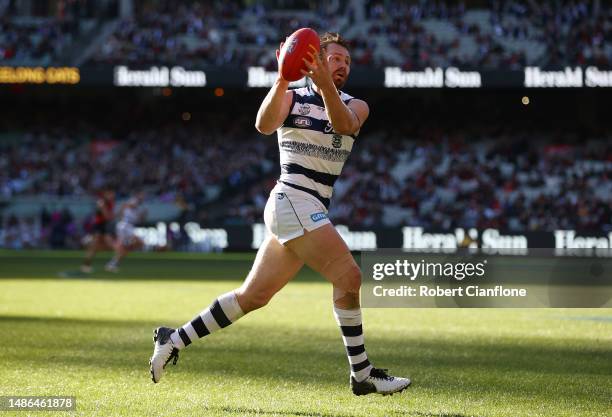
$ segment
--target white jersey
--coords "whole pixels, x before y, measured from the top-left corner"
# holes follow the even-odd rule
[[[137,206],[133,207],[129,206],[126,206],[123,210],[123,212],[120,221],[121,222],[129,224],[134,225],[139,221],[141,214],[141,209]]]
[[[277,131],[280,156],[281,174],[279,181],[281,187],[289,187],[309,193],[321,201],[328,209],[333,190],[333,186],[351,152],[356,135],[341,135],[333,132],[332,126],[326,113],[322,97],[309,86],[293,90],[293,100],[288,117]],[[346,104],[351,101],[354,97],[339,91],[341,100]]]
[[[130,201],[131,204],[124,207],[122,211],[120,220],[116,225],[116,229],[117,237],[125,244],[130,244],[135,235],[135,226],[140,220],[143,214],[141,206],[136,204],[132,201]]]

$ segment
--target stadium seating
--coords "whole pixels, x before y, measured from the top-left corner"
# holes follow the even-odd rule
[[[109,13],[97,17],[72,11],[44,16],[24,16],[0,3],[0,63],[4,65],[44,65],[83,62],[89,65],[126,65],[179,64],[186,67],[263,66],[273,70],[276,64],[274,50],[282,38],[301,26],[340,31],[351,41],[356,65],[375,66],[397,65],[407,70],[452,65],[482,69],[520,69],[526,65],[553,66],[595,64],[604,68],[612,64],[612,8],[608,2],[564,1],[491,1],[488,8],[471,8],[461,2],[384,1],[280,2],[184,2],[179,6],[167,0],[134,2],[133,16]],[[523,130],[509,131],[479,125],[479,132],[447,125],[438,130],[384,132],[379,125],[368,132],[367,140],[359,141],[337,184],[330,214],[336,223],[357,227],[407,225],[446,230],[456,227],[493,227],[513,231],[551,231],[558,228],[612,231],[612,139],[608,134]],[[33,233],[51,224],[78,243],[83,221],[98,190],[110,186],[123,199],[136,190],[145,190],[152,201],[176,207],[181,219],[219,225],[250,224],[261,221],[261,213],[278,174],[278,157],[275,140],[263,140],[253,129],[251,112],[238,119],[215,114],[187,124],[169,120],[165,125],[146,128],[129,125],[129,133],[116,135],[106,132],[96,114],[83,114],[81,126],[65,120],[42,127],[16,112],[29,127],[5,129],[0,137],[0,205],[15,205],[0,221],[0,246],[13,242],[18,230],[51,243],[51,231]],[[60,201],[45,213],[43,209],[49,201]],[[146,110],[141,109],[136,118],[146,120]],[[21,219],[12,215],[18,212],[27,213]],[[20,244],[31,245],[29,237]],[[177,213],[162,207],[163,213]]]
[[[607,67],[612,61],[612,42],[606,42],[612,35],[612,9],[604,2],[597,11],[587,2],[541,2],[535,11],[525,1],[493,2],[489,9],[469,9],[461,2],[385,2],[334,2],[330,9],[322,8],[282,11],[258,4],[246,7],[234,2],[225,3],[221,6],[184,5],[169,13],[166,7],[137,11],[134,17],[123,20],[91,58],[91,62],[109,64],[143,64],[164,63],[169,64],[262,66],[272,68],[275,64],[274,50],[283,38],[299,27],[309,26],[321,31],[330,30],[342,32],[353,43],[355,60],[361,64],[377,66],[399,65],[407,69],[417,69],[429,66],[455,66],[495,69],[528,65],[584,65],[593,63]]]
[[[281,40],[299,27],[309,26],[319,31],[339,31],[353,44],[355,61],[361,65],[375,66],[398,65],[406,69],[420,69],[430,66],[455,66],[486,69],[517,68],[527,65],[554,66],[595,64],[601,67],[609,67],[612,61],[612,8],[608,2],[566,1],[531,2],[514,0],[506,2],[492,1],[487,9],[470,7],[462,2],[377,1],[291,2],[249,2],[237,1],[209,3],[185,2],[176,8],[172,1],[137,2],[132,13],[122,16],[103,15],[105,24],[76,10],[43,17],[19,16],[7,8],[0,10],[1,39],[0,62],[10,65],[64,65],[75,62],[102,65],[133,65],[178,64],[186,66],[262,66],[273,69],[275,62],[274,50]]]
[[[388,226],[408,225],[447,230],[457,227],[492,227],[515,231],[551,231],[557,228],[575,228],[589,230],[612,230],[612,183],[609,178],[612,168],[610,138],[595,138],[585,141],[559,142],[551,135],[522,132],[478,139],[460,131],[449,137],[429,142],[422,138],[401,137],[380,139],[374,134],[358,144],[335,187],[330,214],[336,223],[364,227],[382,224]],[[213,220],[249,223],[259,221],[267,195],[275,181],[271,176],[249,188],[249,192],[237,193],[228,208],[236,215],[230,218],[221,215]]]
[[[612,137],[577,140],[576,134],[563,137],[541,132],[502,132],[490,137],[474,137],[467,131],[426,131],[392,137],[382,132],[368,134],[367,140],[359,142],[336,185],[330,215],[336,222],[351,226],[408,225],[448,230],[453,227],[493,227],[517,231],[549,231],[560,227],[584,229],[611,229],[612,183],[609,178],[612,171]],[[278,176],[276,141],[253,134],[249,139],[240,134],[229,135],[204,130],[205,123],[188,127],[170,124],[164,129],[134,131],[124,138],[87,139],[75,132],[64,132],[60,135],[25,133],[12,141],[5,138],[0,143],[0,194],[5,201],[16,196],[46,195],[88,198],[107,185],[117,191],[120,198],[140,189],[146,190],[151,199],[162,202],[189,201],[191,205],[184,215],[203,223],[228,224],[251,224],[259,221],[269,192]],[[235,129],[249,132],[250,121],[245,118]]]

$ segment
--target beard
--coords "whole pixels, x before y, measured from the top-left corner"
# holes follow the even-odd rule
[[[335,74],[332,77],[333,82],[336,88],[339,90],[346,84],[347,76],[346,74],[342,74],[342,76],[340,79],[338,76],[337,78]]]

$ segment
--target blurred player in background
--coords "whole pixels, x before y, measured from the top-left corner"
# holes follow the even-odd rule
[[[119,272],[119,262],[126,256],[128,252],[141,249],[144,245],[143,240],[135,234],[135,226],[145,220],[146,216],[146,210],[142,206],[144,199],[144,192],[139,192],[121,206],[117,216],[119,220],[116,225],[116,234],[115,253],[112,259],[105,265],[105,270],[109,272]]]
[[[351,370],[350,383],[353,393],[357,395],[376,393],[385,395],[401,391],[410,385],[410,379],[390,376],[384,370],[375,368],[370,364],[365,350],[359,296],[361,281],[361,272],[347,246],[327,217],[328,209],[334,183],[340,174],[358,133],[369,114],[369,107],[365,102],[340,91],[346,82],[350,71],[351,60],[347,43],[337,33],[326,33],[320,37],[320,55],[314,49],[305,61],[308,70],[301,71],[313,81],[308,87],[292,90],[288,89],[289,82],[280,75],[263,101],[257,114],[256,127],[261,133],[269,135],[277,131],[281,166],[281,176],[268,201],[264,213],[264,220],[270,233],[258,251],[253,267],[242,286],[219,297],[210,306],[179,329],[160,327],[154,331],[155,347],[150,362],[153,382],[159,382],[166,365],[172,358],[176,364],[179,351],[194,341],[234,322],[245,314],[262,307],[297,274],[305,263],[318,272],[333,284],[334,315],[341,330]]]
[[[93,223],[93,228],[85,259],[80,269],[84,273],[89,273],[93,272],[92,261],[96,253],[101,250],[109,248],[114,248],[115,242],[111,230],[111,224],[114,218],[115,194],[114,190],[104,190],[101,194],[96,203],[96,210]]]

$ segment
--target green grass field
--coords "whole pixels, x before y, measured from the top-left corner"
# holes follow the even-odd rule
[[[264,309],[247,316],[235,324],[200,341],[183,351],[177,366],[168,365],[166,376],[158,385],[151,382],[148,367],[153,329],[160,324],[178,326],[190,319],[219,294],[236,287],[247,272],[253,255],[138,254],[127,259],[120,274],[98,272],[85,279],[76,274],[82,253],[73,252],[0,252],[0,395],[76,395],[78,411],[64,413],[0,412],[0,415],[169,416],[445,416],[610,416],[612,405],[612,309],[527,309],[523,310],[465,309],[363,309],[367,351],[374,364],[413,379],[413,386],[400,395],[354,397],[348,387],[348,366],[339,332],[331,312],[331,286],[309,271],[304,271]],[[95,265],[99,271],[108,255],[101,254]]]

